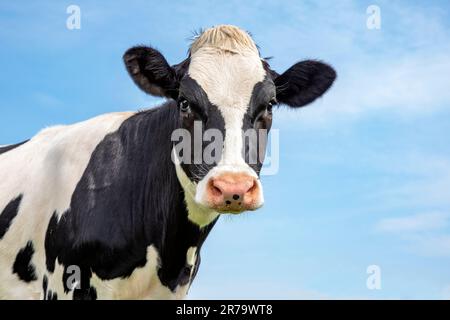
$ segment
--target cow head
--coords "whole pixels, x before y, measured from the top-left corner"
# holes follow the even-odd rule
[[[195,136],[195,128],[200,129],[202,141],[192,141],[192,145],[199,143],[201,153],[208,149],[208,132],[220,132],[224,139],[216,159],[211,163],[201,158],[200,163],[195,162],[196,154],[188,157],[191,161],[182,161],[176,165],[178,176],[188,198],[187,202],[207,210],[236,213],[259,208],[263,203],[263,192],[259,177],[262,164],[262,157],[252,157],[255,149],[259,155],[265,152],[265,140],[272,123],[272,108],[279,104],[285,104],[293,108],[301,107],[321,96],[333,84],[336,74],[332,67],[321,62],[310,60],[298,62],[281,74],[271,70],[268,63],[260,57],[257,47],[247,32],[233,26],[221,26],[208,29],[195,38],[190,48],[188,58],[180,64],[171,66],[159,51],[149,47],[133,47],[124,54],[124,59],[127,69],[134,81],[141,89],[150,94],[174,99],[177,103],[179,116],[179,126]],[[254,130],[256,134],[247,134],[249,129]]]

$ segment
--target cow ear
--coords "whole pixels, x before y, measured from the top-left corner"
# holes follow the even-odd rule
[[[175,70],[170,66],[162,54],[157,50],[149,47],[141,46],[137,46],[126,51],[123,57],[124,62],[128,72],[133,80],[140,89],[151,95],[163,97],[176,98],[178,94],[178,82]]]
[[[296,63],[282,74],[279,75],[274,72],[272,75],[276,88],[277,102],[286,104],[292,107],[301,107],[312,102],[326,92],[332,85],[336,77],[336,72],[332,67],[322,62],[311,60],[307,60]]]

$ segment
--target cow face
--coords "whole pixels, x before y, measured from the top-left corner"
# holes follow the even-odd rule
[[[303,61],[295,64],[281,75],[271,69],[266,61],[261,58],[254,42],[247,33],[234,26],[218,26],[205,31],[195,39],[190,48],[188,58],[178,65],[170,66],[160,52],[150,47],[133,47],[123,55],[126,66],[135,83],[146,92],[153,95],[167,97],[176,101],[179,115],[179,127],[190,133],[193,152],[177,165],[177,169],[189,179],[189,184],[195,186],[191,193],[196,204],[220,212],[239,212],[256,209],[263,204],[263,192],[259,177],[265,150],[265,142],[272,123],[272,106],[282,103],[294,108],[303,106],[313,101],[324,93],[331,86],[337,74],[329,65],[316,61]],[[206,161],[205,152],[213,139],[222,138],[220,148],[214,150],[214,161]],[[186,181],[182,182],[186,190]],[[210,133],[221,133],[216,135]]]

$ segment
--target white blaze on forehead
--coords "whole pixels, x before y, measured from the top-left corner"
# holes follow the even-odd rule
[[[217,106],[225,121],[225,135],[224,148],[219,165],[238,165],[248,168],[241,154],[243,145],[242,130],[243,118],[248,109],[253,90],[257,83],[263,81],[266,73],[263,67],[256,45],[246,32],[232,26],[219,26],[205,31],[191,46],[191,59],[188,73],[202,88],[206,93],[210,102]]]

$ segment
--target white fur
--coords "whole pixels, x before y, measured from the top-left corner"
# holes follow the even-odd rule
[[[94,274],[91,279],[91,284],[96,290],[98,298],[106,300],[115,300],[144,299],[148,300],[167,299],[181,299],[185,297],[191,283],[181,286],[177,286],[173,292],[167,287],[162,284],[158,276],[158,270],[160,267],[160,258],[158,252],[155,247],[151,245],[147,249],[147,254],[146,256],[147,262],[143,267],[137,268],[127,278],[118,278],[111,280],[103,280]],[[60,264],[56,264],[55,271],[52,278],[49,281],[49,288],[57,292],[59,300],[71,300],[73,297],[73,293],[64,293],[62,280],[63,268]],[[191,266],[194,266],[197,258],[196,251],[197,247],[190,247],[186,254],[186,263]],[[193,267],[191,270],[191,277],[193,272]]]
[[[160,258],[158,253],[154,246],[147,247],[147,261],[146,265],[140,268],[136,268],[128,278],[119,278],[107,281],[104,281],[95,276],[91,280],[92,285],[96,288],[98,295],[104,299],[166,299],[183,299],[187,293],[190,283],[182,286],[177,286],[173,292],[161,283],[157,273],[160,266],[159,262]],[[190,247],[186,254],[186,262],[191,265],[195,264],[196,258],[196,247]]]
[[[0,241],[0,299],[32,299],[39,298],[42,286],[42,277],[46,271],[44,241],[47,228],[50,218],[55,211],[61,216],[69,207],[72,194],[84,171],[95,147],[108,133],[116,130],[125,119],[133,113],[114,113],[100,116],[74,125],[50,127],[41,131],[29,141],[19,147],[0,155],[0,214],[10,201],[21,194],[23,195],[17,215],[14,219],[8,231]],[[11,270],[17,254],[31,239],[35,252],[32,259],[38,280],[28,284],[19,280],[16,274],[12,274]],[[49,281],[57,283],[62,281],[51,276]],[[58,295],[63,295],[63,291],[57,290]]]
[[[180,183],[183,188],[185,196],[185,201],[188,213],[188,219],[201,227],[203,227],[211,223],[215,219],[216,219],[219,213],[204,206],[200,204],[195,199],[197,192],[198,194],[197,184],[190,180],[182,168],[176,154],[175,149],[173,149],[173,159],[174,159],[177,176]]]

